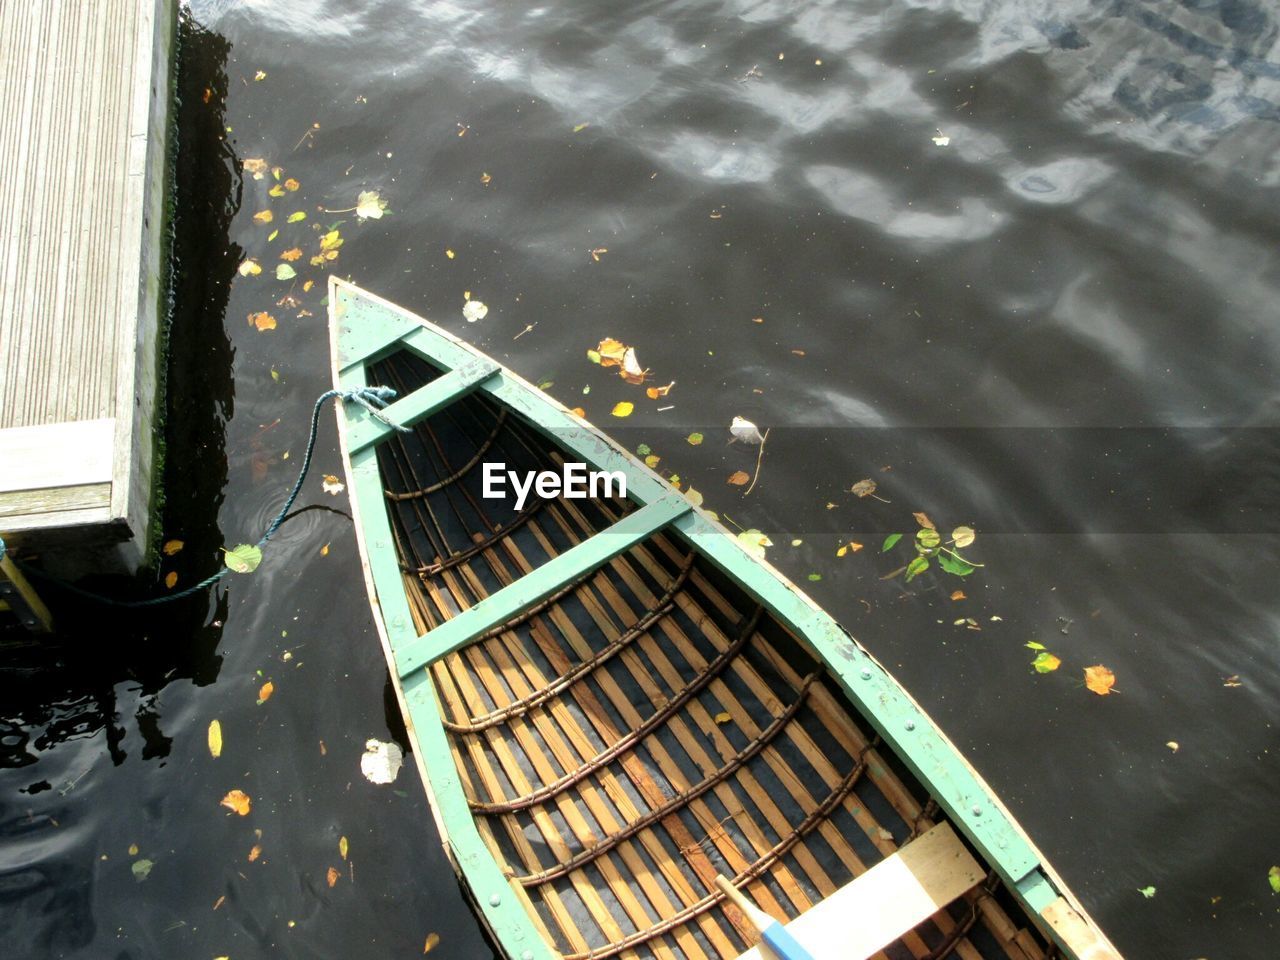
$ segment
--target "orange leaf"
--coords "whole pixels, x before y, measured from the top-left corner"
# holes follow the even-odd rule
[[[260,845],[255,844],[249,852],[247,858],[249,862],[254,862],[261,856],[262,850]]]
[[[921,512],[916,512],[912,514],[921,527],[932,530],[937,530],[933,523],[927,515]]]
[[[299,182],[295,179],[289,178],[284,181],[284,188],[291,192],[298,190],[300,186]]]
[[[340,876],[339,872],[335,867],[329,866],[326,876],[328,887],[333,888],[336,884]]]
[[[265,702],[270,698],[274,691],[274,684],[270,681],[268,681],[260,687],[258,700],[258,704],[261,704]]]
[[[574,415],[581,418],[585,418],[585,410],[580,407],[574,407],[571,411]]]
[[[166,542],[163,546],[162,550],[167,556],[172,556],[181,551],[184,545],[183,541],[174,539]]]
[[[744,471],[738,470],[728,477],[727,482],[732,485],[746,485],[750,480],[750,475]]]
[[[172,589],[178,582],[178,573],[171,571],[165,577],[164,583],[168,589]]]
[[[220,801],[221,805],[241,816],[247,816],[251,809],[251,798],[241,790],[237,789],[233,789],[226,794]]]
[[[253,219],[261,223],[270,223],[273,219],[273,214],[271,210],[265,209],[254,214]]]
[[[600,341],[596,349],[600,356],[601,365],[607,367],[620,366],[623,362],[627,349],[625,345],[615,339],[607,338]]]
[[[966,594],[961,590],[955,590],[950,596],[950,600],[957,601],[967,599]]]
[[[432,932],[425,938],[423,953],[426,954],[430,952],[433,948],[439,944],[440,940],[440,936],[436,932]]]
[[[263,331],[275,329],[277,325],[275,318],[265,311],[248,314],[248,320],[249,324],[256,327],[258,331]]]
[[[1101,665],[1095,665],[1084,669],[1085,684],[1088,689],[1096,694],[1103,696],[1110,694],[1115,683],[1115,675],[1111,670]]]
[[[280,256],[282,260],[291,261],[289,262],[295,261],[301,258],[303,254],[302,250],[296,247],[283,251]]]

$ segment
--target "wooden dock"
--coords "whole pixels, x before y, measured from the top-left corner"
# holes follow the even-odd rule
[[[177,0],[0,0],[0,237],[0,534],[9,546],[57,564],[58,554],[131,569],[148,553],[156,481],[160,326],[167,313],[165,285],[169,151]]]

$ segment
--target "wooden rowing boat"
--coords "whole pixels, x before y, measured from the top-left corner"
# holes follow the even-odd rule
[[[721,876],[814,957],[1038,960],[1059,956],[1096,960],[1119,956],[986,785],[921,709],[870,655],[797,588],[609,438],[527,382],[438,327],[344,281],[330,280],[329,304],[335,387],[390,386],[400,397],[380,417],[352,402],[339,412],[340,436],[365,578],[413,753],[447,852],[488,931],[508,958],[728,958],[761,956],[756,929],[715,882]],[[483,462],[524,470],[556,469],[567,461],[626,474],[627,496],[535,498],[521,509],[482,495]]]

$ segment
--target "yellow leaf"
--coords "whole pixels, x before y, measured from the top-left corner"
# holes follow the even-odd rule
[[[330,544],[326,542],[322,547],[320,551],[320,556],[327,556],[329,552],[330,548]]]
[[[168,541],[163,545],[162,549],[165,554],[169,556],[173,556],[183,549],[184,543],[182,540],[173,539]]]
[[[1047,651],[1040,651],[1034,659],[1032,665],[1036,672],[1043,674],[1055,671],[1061,664],[1061,660],[1055,655]]]
[[[314,280],[310,280],[305,281],[303,285],[303,292],[309,292],[314,284]]]
[[[611,411],[611,414],[616,417],[622,418],[630,416],[634,409],[634,404],[628,401],[623,401],[616,404]]]
[[[661,460],[660,456],[651,454],[645,457],[644,460],[645,464],[651,469],[655,469]]]
[[[238,271],[242,276],[251,276],[260,274],[262,269],[255,259],[249,258],[240,264]]]
[[[843,557],[848,553],[847,547],[842,545],[836,552],[837,557]]]
[[[258,222],[263,223],[270,223],[273,219],[273,212],[269,209],[264,209],[254,214],[253,219]]]
[[[267,312],[262,311],[260,312],[252,313],[248,315],[248,322],[260,332],[275,329],[277,325],[274,317]]]
[[[482,172],[481,181],[483,185],[487,185],[491,182],[492,178],[490,174],[486,172]]]
[[[440,940],[438,933],[432,932],[427,935],[424,945],[423,953],[426,954],[439,944]]]
[[[256,81],[260,81],[265,80],[267,76],[266,72],[262,70],[258,70],[255,74],[254,79]]]
[[[139,847],[136,843],[129,845],[128,852],[130,856],[137,856],[140,851]]]
[[[730,713],[723,711],[716,714],[713,719],[716,723],[722,725],[733,721]]]
[[[281,259],[292,262],[298,260],[303,255],[303,251],[299,248],[296,247],[282,252],[280,256]]]
[[[219,804],[241,816],[247,816],[251,810],[251,798],[241,790],[237,789],[233,789],[227,793]]]
[[[270,681],[266,681],[260,688],[258,696],[258,704],[261,704],[267,701],[272,695],[274,691],[274,684]]]
[[[295,178],[289,178],[285,180],[283,185],[285,189],[291,192],[299,190],[300,184]]]
[[[254,862],[261,856],[262,848],[259,844],[255,844],[248,853],[247,858],[248,862]]]
[[[739,470],[730,475],[726,481],[731,485],[746,485],[750,480],[750,475],[744,471]]]
[[[285,193],[285,189],[279,184],[272,186],[268,192],[271,197],[277,198],[283,196]]]
[[[580,418],[585,418],[585,410],[580,407],[572,408],[571,413]]]
[[[209,723],[207,735],[208,748],[213,758],[219,758],[223,747],[223,740],[221,726],[219,720],[215,719]]]
[[[171,570],[165,577],[164,581],[167,588],[172,590],[178,581],[178,574]]]
[[[446,249],[445,253],[447,258],[451,260],[455,258],[456,254],[452,249]]]
[[[348,856],[349,846],[348,840],[345,835],[340,837],[339,844],[339,851],[342,858],[346,860]]]
[[[1094,665],[1084,669],[1085,684],[1088,689],[1096,694],[1103,696],[1110,694],[1115,683],[1115,675],[1111,670],[1101,665]]]
[[[252,174],[254,179],[262,180],[268,169],[268,165],[264,158],[246,158],[243,162],[243,169]]]
[[[330,866],[327,871],[326,877],[328,886],[332,888],[335,886],[340,876],[339,871],[334,867]]]

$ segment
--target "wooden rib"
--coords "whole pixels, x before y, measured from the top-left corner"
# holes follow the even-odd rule
[[[506,526],[489,534],[483,539],[435,563],[413,566],[402,563],[401,568],[422,575],[434,575],[458,565],[491,546],[495,542],[506,537],[529,521],[546,502],[545,500],[536,500],[518,513]]]
[[[529,886],[541,884],[558,878],[568,871],[599,856],[635,834],[683,807],[732,775],[767,745],[796,714],[804,704],[810,686],[818,679],[818,674],[812,674],[806,680],[803,688],[793,704],[782,714],[774,719],[761,735],[750,743],[728,764],[690,788],[672,797],[661,806],[643,815],[639,820],[631,821],[618,833],[612,834],[594,848],[581,852],[566,862],[517,879],[522,885]]]
[[[686,560],[679,574],[670,584],[656,605],[617,638],[589,658],[585,659],[544,686],[502,708],[460,723],[446,722],[446,728],[456,732],[475,732],[505,721],[511,716],[520,715],[561,693],[580,679],[599,668],[628,644],[644,633],[655,623],[670,612],[673,606],[671,600],[683,585],[692,567],[695,557],[692,553]]]
[[[640,724],[619,737],[615,742],[560,778],[545,784],[533,792],[517,798],[493,802],[473,802],[473,810],[488,813],[512,812],[545,802],[585,779],[625,753],[630,752],[648,735],[664,725],[680,711],[682,707],[713,681],[739,652],[750,637],[763,611],[763,607],[758,607],[750,619],[741,629],[738,637],[673,698]]]
[[[552,718],[537,713],[528,717],[564,768],[571,769],[575,759],[551,720],[557,720],[564,732],[574,743],[580,757],[590,757],[595,749],[581,734],[574,719],[561,704],[552,703]],[[670,913],[673,908],[663,892],[650,875],[650,869],[633,849],[624,846],[618,853],[634,875],[658,913]],[[686,898],[694,896],[685,879],[666,865],[667,853],[656,837],[644,837],[641,842],[673,889]],[[619,825],[593,785],[585,783],[579,790],[579,795],[603,829],[620,829]],[[625,818],[640,815],[612,775],[605,774],[598,777]],[[616,875],[609,877],[611,890],[624,904],[631,903],[628,913],[644,911],[622,878]],[[504,665],[498,645],[491,643],[487,647],[515,690],[521,690],[514,663],[509,660]],[[735,951],[715,925],[706,925],[703,931],[722,954],[727,950]],[[468,656],[477,675],[483,679],[488,672],[478,649],[472,647],[462,652]],[[676,935],[687,955],[700,957],[704,954],[688,932]],[[540,749],[526,736],[520,744],[532,761]],[[516,638],[509,635],[517,658],[526,660]],[[483,588],[473,574],[468,584],[483,597]],[[493,684],[485,684],[494,698],[506,695]],[[511,724],[513,732],[526,730],[523,721],[518,719]],[[591,846],[596,841],[593,835],[581,838],[584,846]],[[539,625],[535,623],[532,628],[539,633]],[[609,862],[605,857],[602,866]]]
[[[688,808],[705,827],[718,850],[736,870],[747,863],[735,843],[724,832],[714,814],[699,801]],[[771,845],[748,815],[733,790],[726,785],[717,788],[716,795],[730,812],[757,854]],[[720,766],[711,760],[690,733],[683,718],[670,727],[685,751],[704,774]],[[688,789],[689,783],[683,771],[657,740],[645,745],[664,775],[676,790]],[[666,699],[654,683],[649,671],[631,650],[621,659],[634,680],[656,705]],[[600,678],[601,685],[627,724],[634,726],[642,721],[630,702],[606,671]],[[578,597],[599,628],[609,637],[617,630],[592,591],[584,587]],[[683,681],[666,660],[666,655],[648,635],[638,644],[656,665],[666,666],[669,689],[677,689]],[[797,912],[808,907],[811,903],[783,863],[774,876],[796,905]],[[762,883],[752,892],[759,906],[781,919],[791,915],[777,903],[768,887]],[[716,872],[698,849],[685,849],[703,882],[712,890]],[[723,735],[703,706],[695,700],[689,706],[689,715],[700,720],[700,724],[708,734],[723,739]],[[571,620],[560,611],[553,611],[553,622],[572,643],[583,644]],[[768,795],[745,769],[737,778],[758,802]],[[600,572],[591,584],[603,593],[618,597],[607,576]],[[774,826],[781,836],[791,830],[791,824],[779,814]],[[530,528],[545,550],[551,545],[537,525]],[[730,916],[736,927],[751,929],[742,917]],[[796,853],[801,859],[813,859],[803,846]],[[650,806],[660,804],[666,797],[659,791]],[[628,607],[620,616],[629,620],[635,615]],[[676,840],[683,850],[691,840],[685,841]],[[518,548],[507,546],[518,558]],[[783,709],[778,703],[775,713]]]
[[[783,837],[769,852],[746,870],[731,879],[733,886],[741,888],[742,884],[763,874],[838,806],[854,787],[866,765],[864,760],[860,760],[832,793],[787,836]],[[715,906],[724,898],[724,894],[717,889],[683,911],[648,930],[638,932],[603,948],[566,956],[564,960],[603,960],[645,943],[663,934],[672,925],[683,923]]]
[[[471,470],[490,448],[500,432],[508,414],[506,406],[500,408],[491,432],[487,438],[479,445],[473,457],[465,464],[451,474],[426,487],[401,493],[388,490],[384,491],[386,497],[394,501],[402,501],[421,498],[438,491],[455,482]]]

